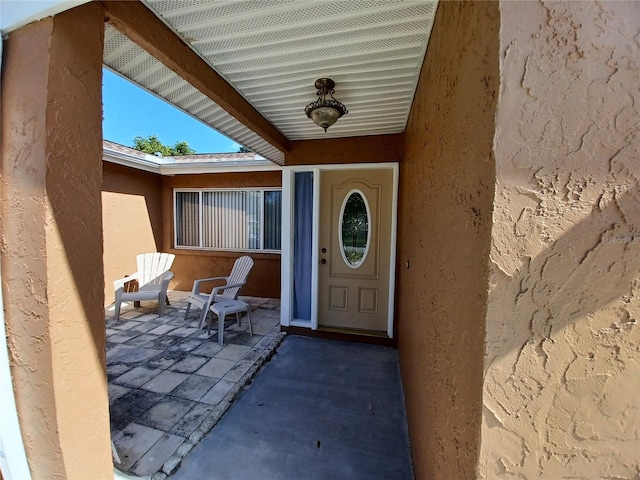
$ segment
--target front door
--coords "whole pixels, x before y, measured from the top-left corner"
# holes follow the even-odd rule
[[[318,326],[387,334],[389,322],[389,290],[391,270],[391,245],[393,213],[393,169],[357,170],[322,170],[320,180],[320,207],[318,301]]]

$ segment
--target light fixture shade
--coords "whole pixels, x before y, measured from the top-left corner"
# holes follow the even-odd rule
[[[315,86],[318,90],[317,95],[321,97],[309,104],[305,108],[305,114],[326,131],[332,125],[342,116],[348,113],[347,108],[333,97],[335,83],[332,79],[326,78],[316,79]],[[326,99],[327,94],[332,98]]]
[[[321,106],[313,109],[310,113],[310,117],[313,121],[315,123],[324,129],[326,133],[327,128],[334,124],[342,114],[340,111],[330,106]]]

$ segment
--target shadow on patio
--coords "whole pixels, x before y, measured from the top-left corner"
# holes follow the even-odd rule
[[[117,323],[107,309],[107,357],[112,438],[121,461],[116,467],[127,474],[160,480],[170,476],[176,480],[207,480],[213,478],[240,480],[266,479],[270,480],[346,478],[353,479],[413,479],[413,473],[397,351],[389,347],[285,335],[279,331],[279,300],[243,297],[252,307],[255,335],[249,336],[246,317],[238,328],[234,315],[226,326],[223,347],[217,345],[217,334],[207,337],[206,331],[198,329],[199,310],[184,320],[186,292],[169,292],[171,304],[162,318],[157,313],[157,304],[144,303],[142,308],[125,307]]]
[[[157,302],[143,302],[140,309],[124,303],[119,322],[113,319],[113,305],[106,309],[107,365],[112,439],[120,459],[117,468],[132,475],[162,477],[178,468],[183,456],[190,451],[217,422],[228,408],[246,383],[250,382],[264,362],[272,355],[284,336],[279,330],[280,313],[279,300],[250,297],[240,297],[251,305],[254,336],[249,336],[246,315],[242,319],[241,327],[236,325],[235,315],[230,316],[226,324],[223,348],[217,345],[217,331],[209,338],[206,331],[197,328],[200,310],[193,311],[185,322],[184,315],[188,292],[169,291],[171,305],[166,308],[164,317],[158,316]]]

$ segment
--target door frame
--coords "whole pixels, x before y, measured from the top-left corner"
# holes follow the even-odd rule
[[[366,170],[383,169],[392,170],[393,177],[392,184],[392,202],[389,281],[389,301],[387,325],[387,334],[389,338],[393,338],[394,326],[397,231],[398,185],[399,166],[398,162],[377,163],[337,164],[286,166],[282,168],[282,235],[281,258],[281,325],[285,327],[299,327],[318,330],[318,284],[319,246],[320,172],[324,170]],[[313,172],[312,258],[311,289],[311,320],[293,319],[293,274],[294,270],[293,243],[293,203],[295,172]]]

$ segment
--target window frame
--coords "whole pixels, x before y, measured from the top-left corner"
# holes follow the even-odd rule
[[[264,249],[265,239],[265,192],[280,192],[282,201],[282,187],[260,187],[200,188],[177,187],[173,189],[172,201],[173,211],[173,248],[177,250],[187,250],[221,252],[233,252],[252,253],[281,254],[282,249],[282,217],[280,222],[281,236],[280,242],[281,244],[281,249]],[[260,235],[258,240],[259,248],[255,249],[209,247],[202,246],[204,242],[203,233],[204,214],[203,201],[203,195],[210,192],[260,192],[259,223],[259,229]],[[199,209],[198,215],[199,227],[199,246],[184,246],[178,245],[178,218],[177,199],[178,193],[198,193]]]

